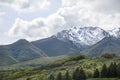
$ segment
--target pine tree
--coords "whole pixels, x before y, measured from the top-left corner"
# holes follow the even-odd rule
[[[86,80],[86,78],[87,78],[84,70],[83,69],[82,67],[79,72],[79,80]]]
[[[95,78],[99,78],[100,74],[99,75],[99,70],[97,68],[94,72],[93,77]]]
[[[71,79],[69,74],[68,69],[65,74],[65,80],[70,80]]]
[[[29,78],[25,79],[28,80],[32,80]]]
[[[101,71],[101,78],[105,78],[109,76],[107,75],[108,73],[107,66],[104,64]]]
[[[62,80],[62,73],[60,71],[57,76],[56,80]]]
[[[48,80],[54,80],[54,77],[52,73],[48,78]]]
[[[113,77],[117,77],[117,65],[114,61],[113,68]]]
[[[68,69],[65,74],[65,80],[71,80],[71,78],[69,74],[69,73]]]
[[[73,80],[79,80],[79,68],[75,68],[77,69],[73,72],[73,77],[72,75]]]
[[[117,66],[117,77],[120,78],[120,62]]]
[[[116,63],[111,63],[109,67],[108,68],[108,77],[111,78],[117,77],[117,67]]]

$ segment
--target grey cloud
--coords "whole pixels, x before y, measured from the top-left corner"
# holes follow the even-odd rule
[[[119,14],[120,10],[120,0],[99,0],[101,1],[96,1],[95,8],[97,11],[105,12],[110,13],[114,13],[118,12]]]

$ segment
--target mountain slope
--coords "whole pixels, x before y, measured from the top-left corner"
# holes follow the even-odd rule
[[[1,55],[0,60],[3,62],[0,62],[1,65],[7,65],[11,64],[25,61],[30,60],[41,57],[43,57],[47,56],[44,52],[33,45],[29,42],[25,40],[21,39],[23,40],[20,40],[12,44],[3,46],[0,46],[0,57]]]
[[[29,42],[23,39],[22,39],[18,41],[13,44],[9,45],[9,49],[10,51],[14,57],[15,58],[19,60],[19,61],[23,61],[30,60],[36,58],[43,57],[47,56],[43,51],[33,45]]]
[[[5,65],[13,64],[17,62],[17,60],[12,57],[8,49],[10,47],[6,46],[0,46],[0,66]]]
[[[105,38],[96,44],[92,46],[90,46],[92,47],[86,50],[81,52],[82,53],[83,53],[89,56],[97,56],[103,54],[101,53],[111,52],[116,53],[119,57],[120,55],[120,38],[110,37],[106,37],[108,38]]]
[[[118,38],[120,38],[120,28],[116,28],[112,30],[110,30],[108,31],[111,36]]]
[[[112,38],[110,37],[120,38],[120,29],[118,28],[110,31],[106,31],[100,28],[96,27],[73,27],[67,30],[64,30],[60,32],[59,32],[55,35],[52,36],[52,37],[41,40],[36,41],[32,42],[35,46],[41,49],[50,56],[62,55],[67,54],[74,54],[77,50],[77,54],[79,50],[80,51],[84,52],[84,49],[87,55],[90,55],[88,54],[87,53],[89,53],[89,51],[87,51],[88,50],[92,48],[93,48],[97,47],[93,45],[95,45],[105,38]],[[103,51],[104,53],[104,50],[103,49],[99,49],[99,51],[97,50],[91,51],[93,52],[93,56],[97,55],[98,54]],[[108,45],[110,42],[110,44],[112,43],[108,40],[106,42],[108,41]],[[101,44],[102,47],[106,46],[103,44]],[[112,48],[110,48],[109,47],[107,51],[110,51],[108,50]],[[115,46],[116,47],[115,45],[113,48],[113,50]],[[117,44],[116,41],[115,44]],[[117,48],[119,46],[118,44]],[[86,51],[85,48],[86,49],[88,49]],[[119,52],[118,50],[117,54]]]
[[[59,40],[56,38],[52,36],[52,37],[40,40],[32,42],[32,44],[41,49],[49,56],[53,56],[64,55],[68,55],[78,53],[79,49],[71,42],[70,41],[66,42],[64,42],[60,40]]]
[[[73,42],[77,47],[81,48],[85,48],[89,46],[91,46],[95,44],[101,40],[106,37],[109,37],[110,36],[109,33],[102,29],[97,27],[73,27],[67,30],[64,30],[56,34],[55,37],[60,40],[64,41],[68,41],[69,40]]]

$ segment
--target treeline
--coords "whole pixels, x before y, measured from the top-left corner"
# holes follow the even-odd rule
[[[107,68],[107,66],[105,63],[102,67],[102,69],[98,70],[100,69],[95,69],[92,75],[92,78],[120,78],[120,63],[118,64],[117,65],[114,61],[114,63],[111,63]],[[48,80],[87,80],[85,79],[89,78],[85,72],[86,71],[82,68],[76,68],[75,71],[72,72],[72,74],[71,76],[69,72],[68,69],[64,75],[60,72],[56,75],[58,76],[54,76],[52,73],[48,78]]]
[[[86,80],[87,78],[87,77],[84,70],[82,69],[84,68],[79,68],[81,69],[77,68],[73,73],[71,77],[69,71],[66,71],[66,72],[63,76],[61,72],[58,73],[56,77],[55,78],[53,74],[51,74],[48,78],[48,80]]]
[[[114,62],[115,63],[111,63],[110,66],[106,67],[108,66],[105,64],[103,65],[101,70],[99,71],[97,68],[94,72],[93,77],[96,78],[120,78],[120,63],[118,64],[117,64]]]

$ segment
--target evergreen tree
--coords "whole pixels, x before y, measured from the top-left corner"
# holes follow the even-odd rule
[[[65,80],[70,80],[71,79],[69,74],[68,69],[65,74]]]
[[[73,72],[73,77],[72,75],[73,80],[79,80],[79,68],[75,68],[77,69]]]
[[[117,66],[117,77],[120,78],[120,62]]]
[[[79,80],[86,80],[86,78],[87,78],[84,70],[83,69],[82,67],[79,72]]]
[[[117,77],[117,65],[114,61],[113,68],[113,77]]]
[[[117,77],[117,67],[116,63],[111,63],[109,67],[108,68],[108,77],[111,78]]]
[[[32,80],[29,78],[25,79],[28,80]]]
[[[107,67],[105,63],[102,67],[101,74],[101,78],[105,78],[109,76],[107,75],[108,73]]]
[[[100,74],[99,75],[99,70],[97,68],[94,72],[93,77],[95,78],[99,78]]]
[[[60,71],[57,76],[56,80],[62,80],[62,73]]]
[[[51,74],[48,78],[48,80],[54,80],[54,76]]]

